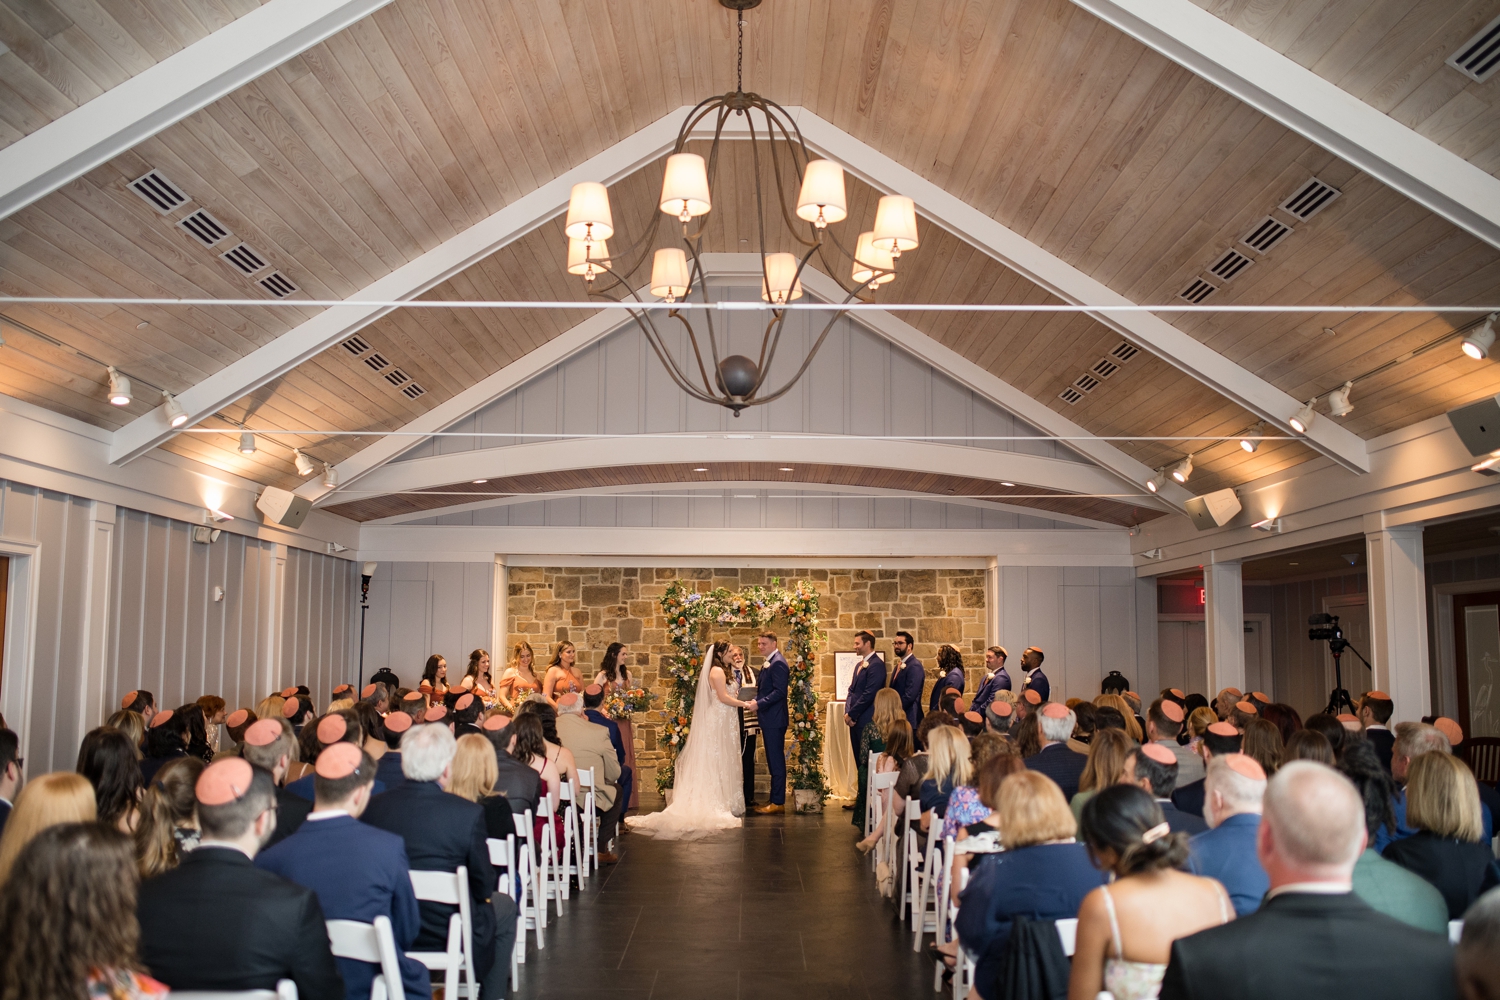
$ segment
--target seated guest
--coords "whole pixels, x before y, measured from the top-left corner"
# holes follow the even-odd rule
[[[1005,739],[994,734],[982,732],[969,740],[969,763],[970,781],[953,789],[944,815],[941,834],[942,838],[954,837],[961,829],[990,815],[991,808],[983,803],[979,794],[978,778],[984,765],[993,758],[1000,755],[1019,756]]]
[[[1187,717],[1184,733],[1179,738],[1188,748],[1191,752],[1200,754],[1199,747],[1208,727],[1219,720],[1212,709],[1206,706],[1200,706],[1192,710]],[[1199,695],[1190,697],[1203,698]]]
[[[1393,701],[1388,694],[1382,691],[1370,691],[1361,698],[1357,714],[1362,726],[1366,740],[1372,744],[1383,767],[1390,770],[1395,737],[1387,725],[1393,713]]]
[[[604,691],[602,685],[594,684],[588,686],[584,692],[584,715],[589,721],[606,729],[618,760],[621,765],[620,789],[628,808],[633,796],[634,786],[634,769],[626,763],[627,755],[619,723],[607,717],[601,710],[604,698]]]
[[[360,730],[363,735],[362,749],[376,762],[377,766],[389,749],[385,740],[384,719],[367,701],[362,700],[354,703],[350,710],[356,718]]]
[[[1219,692],[1214,701],[1212,706],[1215,710],[1218,717],[1221,721],[1228,721],[1234,704],[1243,699],[1243,692],[1236,688],[1226,687]]]
[[[484,708],[483,702],[474,694],[467,692],[453,694],[452,721],[456,738],[461,738],[465,735],[481,735],[478,723]]]
[[[1134,745],[1122,729],[1110,728],[1096,731],[1090,745],[1085,765],[1079,780],[1079,791],[1070,799],[1070,806],[1076,818],[1080,817],[1083,807],[1091,797],[1120,780],[1126,756],[1133,750]]]
[[[1180,811],[1172,804],[1170,796],[1175,788],[1177,765],[1175,756],[1167,748],[1155,743],[1146,743],[1127,756],[1123,771],[1122,783],[1135,785],[1153,796],[1161,807],[1163,813],[1173,832],[1184,832],[1190,835],[1203,832],[1208,828],[1202,818]]]
[[[976,961],[974,985],[983,1000],[995,1000],[999,963],[1016,917],[1053,920],[1074,917],[1086,894],[1105,882],[1105,876],[1091,863],[1086,849],[1075,841],[1075,821],[1057,784],[1039,772],[1027,771],[1010,775],[1001,782],[996,803],[1001,819],[1000,838],[1004,851],[983,855],[961,895],[956,923],[960,944]]]
[[[186,734],[183,720],[178,719],[176,712],[171,709],[153,714],[146,733],[143,757],[139,764],[144,785],[148,785],[157,770],[168,761],[186,756]]]
[[[202,839],[198,848],[184,856],[180,865],[142,883],[138,905],[141,959],[151,973],[174,990],[273,990],[280,979],[292,979],[302,997],[335,998],[344,995],[344,986],[330,949],[323,912],[313,892],[255,867],[253,862],[276,826],[275,786],[270,773],[238,757],[208,765],[195,786]]]
[[[1461,938],[1455,950],[1455,963],[1460,992],[1467,1000],[1497,1000],[1500,996],[1500,890],[1491,890],[1474,903],[1464,916]]]
[[[885,688],[875,691],[870,719],[861,729],[855,758],[856,772],[856,793],[851,821],[857,828],[863,828],[866,814],[869,759],[872,754],[877,755],[885,750],[885,738],[896,721],[906,719],[898,692],[893,688]]]
[[[1012,742],[1023,759],[1028,759],[1038,753],[1042,747],[1042,738],[1040,728],[1040,717],[1035,710],[1020,715],[1009,734]],[[1018,707],[1028,704],[1024,698],[1017,703]]]
[[[1243,733],[1248,723],[1252,720],[1258,718],[1258,710],[1253,702],[1246,700],[1240,700],[1231,707],[1229,717],[1226,721],[1235,726],[1236,729]]]
[[[560,780],[565,781],[573,780],[575,776],[576,762],[571,752],[562,745],[556,729],[557,713],[555,706],[544,698],[526,701],[518,710],[518,716],[528,714],[534,715],[541,724],[546,751],[546,758],[557,770]]]
[[[970,783],[972,775],[969,762],[969,749],[966,737],[958,729],[944,725],[935,727],[928,734],[927,772],[920,786],[921,830],[930,830],[934,818],[940,823],[946,814],[950,797],[954,789]]]
[[[1026,766],[1051,778],[1063,792],[1065,802],[1077,793],[1082,772],[1087,762],[1085,755],[1072,750],[1066,744],[1075,728],[1076,714],[1061,703],[1047,703],[1036,715],[1042,745],[1038,752],[1025,759]]]
[[[145,722],[139,714],[130,711],[122,710],[114,713],[105,721],[104,728],[116,729],[127,735],[139,761],[144,741],[146,727]]]
[[[515,832],[514,813],[507,799],[494,790],[498,774],[493,747],[486,737],[476,734],[466,734],[456,741],[451,780],[445,791],[480,805],[484,809],[486,833],[489,838],[503,840]]]
[[[983,711],[988,731],[1004,736],[1008,736],[1014,717],[1014,706],[1009,702],[996,697]]]
[[[952,725],[954,721],[944,712],[930,712],[924,715],[915,732],[915,752],[904,763],[898,776],[896,787],[896,798],[916,799],[920,798],[920,786],[926,775],[928,760],[927,741],[932,731],[939,726]]]
[[[413,948],[420,926],[420,914],[410,879],[408,858],[402,838],[358,821],[373,795],[375,765],[368,755],[349,742],[333,742],[315,761],[315,808],[296,833],[256,856],[256,866],[315,892],[325,919],[371,923],[378,915],[390,919],[405,994],[414,998],[431,996],[431,982],[427,967],[404,953]],[[367,1000],[378,966],[355,960],[337,958],[347,1000]]]
[[[492,900],[499,882],[488,857],[484,808],[443,790],[451,783],[456,742],[445,724],[426,724],[413,727],[402,741],[403,782],[371,800],[362,817],[364,822],[402,837],[409,861],[412,870],[455,872],[459,866],[467,866],[473,931],[473,954],[483,1000],[490,1000],[503,992],[509,972],[509,955],[514,943],[514,908],[509,909],[510,926],[497,929],[497,909]],[[440,952],[446,947],[449,921],[457,906],[421,901],[421,929],[413,949]]]
[[[142,689],[128,692],[123,697],[121,703],[121,709],[135,713],[148,725],[156,712],[156,706],[152,692]]]
[[[507,799],[514,817],[530,811],[535,818],[541,796],[541,775],[514,755],[515,737],[511,729],[510,720],[503,716],[493,716],[484,723],[484,734],[493,746],[497,767],[496,791]]]
[[[1093,797],[1085,807],[1079,831],[1096,866],[1116,876],[1113,882],[1090,891],[1078,909],[1077,937],[1068,990],[1070,998],[1093,998],[1106,989],[1117,1000],[1139,1000],[1156,996],[1173,941],[1230,922],[1234,914],[1224,888],[1215,880],[1178,871],[1189,856],[1187,835],[1170,831],[1157,802],[1138,788],[1118,784]]]
[[[583,700],[574,691],[558,699],[558,733],[564,747],[571,751],[580,769],[592,770],[595,787],[596,809],[600,817],[599,833],[600,861],[606,864],[617,864],[618,858],[612,849],[620,818],[628,802],[619,784],[622,769],[606,731],[583,717]]]
[[[1204,818],[1210,829],[1190,838],[1188,870],[1194,874],[1216,879],[1226,890],[1238,916],[1244,916],[1257,910],[1269,886],[1268,878],[1256,855],[1256,844],[1267,777],[1258,763],[1245,754],[1229,754],[1213,758],[1208,764]]]
[[[192,756],[169,762],[158,771],[141,799],[140,820],[134,834],[141,879],[150,878],[178,865],[182,855],[198,846],[200,835],[196,814],[196,783],[206,765]]]
[[[282,786],[291,760],[295,752],[296,742],[289,724],[281,716],[259,719],[247,729],[241,751],[241,758],[270,773],[275,787],[276,811],[274,830],[266,846],[274,846],[295,831],[311,812],[312,802],[289,792]]]
[[[1198,751],[1206,763],[1214,756],[1241,752],[1243,737],[1229,722],[1217,722],[1210,725],[1198,747]],[[1199,781],[1177,786],[1172,795],[1173,805],[1180,811],[1189,815],[1202,817],[1204,810],[1205,794],[1205,781]]]
[[[248,727],[258,720],[258,716],[248,708],[240,708],[228,714],[224,721],[224,725],[233,745],[229,747],[222,747],[215,753],[215,759],[227,756],[238,756],[243,742],[243,734]]]
[[[971,739],[985,731],[984,717],[972,709],[963,713],[958,720],[960,729]]]
[[[1283,744],[1280,732],[1275,725],[1263,719],[1250,719],[1245,726],[1241,752],[1257,761],[1268,776],[1274,776],[1275,771],[1280,767],[1283,756]]]
[[[1350,891],[1351,873],[1365,841],[1363,810],[1358,794],[1344,777],[1326,766],[1300,760],[1284,766],[1268,784],[1256,850],[1272,886],[1259,910],[1227,926],[1213,928],[1174,942],[1160,995],[1163,1000],[1258,1000],[1269,997],[1312,997],[1357,1000],[1455,999],[1452,949],[1443,937],[1421,932],[1374,911]]]
[[[1320,733],[1328,740],[1337,760],[1344,745],[1350,738],[1349,732],[1336,717],[1325,713],[1321,713],[1309,717],[1304,723],[1304,729]]]
[[[958,830],[955,837],[953,861],[947,882],[952,905],[958,905],[961,899],[960,873],[965,867],[972,871],[987,854],[998,853],[1003,849],[1000,837],[1001,818],[997,810],[1000,787],[1009,776],[1026,772],[1023,760],[1013,752],[988,758],[978,776],[977,783],[980,799],[989,811],[985,817]],[[960,945],[955,939],[929,947],[929,953],[941,958],[947,967],[954,968]]]
[[[13,875],[0,888],[0,938],[6,945],[0,952],[0,993],[9,998],[71,998],[98,997],[113,1000],[145,1000],[166,995],[167,987],[146,975],[136,951],[139,932],[136,916],[138,883],[130,840],[117,830],[99,823],[66,823],[41,831],[20,855]]]
[[[210,762],[214,755],[214,749],[209,740],[208,725],[204,707],[198,703],[190,703],[174,709],[174,718],[180,719],[183,732],[186,751],[187,755],[201,760],[205,763]],[[212,697],[222,710],[223,700],[216,697]]]
[[[910,723],[903,717],[891,726],[885,746],[876,763],[876,774],[900,772],[904,764],[913,755],[913,743]],[[886,822],[878,826],[855,846],[863,853],[867,853],[874,848],[891,824],[904,822],[904,817],[896,816],[900,801],[892,789],[883,789],[881,793],[880,811]]]
[[[1138,743],[1144,741],[1144,731],[1136,719],[1130,704],[1120,694],[1101,694],[1094,699],[1096,710],[1095,729],[1104,728],[1114,721],[1112,717],[1101,716],[1098,710],[1109,709],[1117,714],[1125,730],[1132,740]],[[1104,720],[1108,717],[1109,723]]]
[[[1383,857],[1427,879],[1443,894],[1451,920],[1460,919],[1469,906],[1485,891],[1500,884],[1500,868],[1484,835],[1477,788],[1466,764],[1446,752],[1424,752],[1409,764],[1406,819],[1416,831],[1412,836],[1394,841],[1383,850]]]
[[[1446,735],[1434,725],[1410,721],[1399,723],[1395,729],[1396,737],[1393,745],[1391,773],[1398,787],[1394,803],[1396,824],[1393,835],[1382,831],[1382,836],[1374,846],[1381,853],[1390,842],[1412,836],[1417,829],[1407,822],[1407,788],[1410,765],[1416,757],[1429,752],[1451,754],[1451,743]],[[1493,814],[1484,804],[1481,796],[1481,822],[1483,829],[1482,840],[1489,841],[1493,835]]]
[[[1296,732],[1300,732],[1303,728],[1300,716],[1295,709],[1288,705],[1281,703],[1268,703],[1264,705],[1258,705],[1261,718],[1275,726],[1280,734],[1283,747]]]
[[[1087,754],[1089,745],[1096,726],[1095,718],[1097,709],[1091,702],[1080,701],[1075,705],[1071,705],[1076,717],[1076,729],[1068,744],[1075,751]]]
[[[1185,725],[1186,717],[1181,705],[1174,700],[1158,699],[1149,706],[1146,717],[1146,740],[1165,747],[1174,754],[1178,762],[1178,782],[1184,785],[1201,779],[1205,772],[1203,759],[1180,743],[1178,737]]]
[[[94,791],[86,779],[73,772],[52,772],[33,779],[19,794],[0,837],[0,883],[5,883],[23,849],[43,830],[60,824],[93,822],[97,818]]]
[[[1372,908],[1407,924],[1435,933],[1447,934],[1448,908],[1442,894],[1424,878],[1382,857],[1372,846],[1381,832],[1388,837],[1395,824],[1393,801],[1395,789],[1394,781],[1378,760],[1375,747],[1367,741],[1355,741],[1347,748],[1338,768],[1353,784],[1364,805],[1367,836],[1367,845],[1355,865],[1352,878],[1353,892]],[[1321,734],[1306,733],[1322,740]]]
[[[365,740],[363,727],[359,723],[357,714],[352,709],[329,713],[323,717],[311,728],[315,735],[312,758],[315,762],[327,747],[339,742],[347,742],[362,749]],[[309,801],[314,801],[316,774],[311,773],[286,785],[286,790]],[[376,774],[373,794],[377,795],[387,790],[388,786]]]
[[[1334,766],[1336,762],[1332,746],[1322,733],[1308,729],[1302,729],[1293,734],[1286,744],[1284,750],[1284,761],[1289,762],[1293,760],[1309,760],[1330,766]]]
[[[98,821],[126,833],[132,832],[139,818],[138,805],[143,788],[137,751],[126,734],[116,729],[102,727],[89,731],[80,747],[75,770],[89,780],[94,790]],[[4,759],[7,734],[11,743],[15,742],[15,733],[0,730],[0,759]],[[0,796],[10,799],[5,785],[8,775],[0,772]]]
[[[404,780],[401,770],[401,739],[412,727],[412,718],[404,712],[397,711],[389,714],[383,721],[384,742],[388,750],[377,762],[376,779],[384,784],[386,788],[392,788]]]

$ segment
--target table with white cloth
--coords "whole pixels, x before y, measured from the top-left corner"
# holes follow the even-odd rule
[[[824,731],[824,764],[832,797],[851,800],[857,797],[858,777],[852,750],[848,737],[848,728],[845,722],[844,701],[830,701],[827,706]]]

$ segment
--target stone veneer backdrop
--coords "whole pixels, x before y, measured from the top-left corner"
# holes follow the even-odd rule
[[[524,640],[534,647],[539,678],[558,641],[571,641],[577,647],[584,677],[591,677],[606,647],[616,639],[630,645],[632,676],[663,698],[667,688],[658,675],[661,656],[673,653],[658,602],[671,580],[692,581],[700,591],[765,584],[778,577],[787,582],[808,579],[820,594],[820,621],[829,639],[820,651],[815,676],[823,703],[835,695],[834,650],[852,650],[854,633],[864,628],[884,639],[903,629],[913,634],[930,683],[935,676],[938,645],[951,643],[964,653],[968,691],[973,691],[982,675],[985,641],[985,590],[982,570],[765,569],[512,567],[509,571],[508,646]],[[655,770],[663,755],[657,746],[657,718],[653,712],[635,717],[637,786],[655,788]],[[753,667],[760,664],[749,630],[731,630],[728,639],[746,649]],[[759,766],[761,790],[765,788],[763,750]]]

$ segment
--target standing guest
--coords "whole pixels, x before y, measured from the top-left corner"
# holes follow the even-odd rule
[[[512,711],[516,705],[530,695],[541,691],[541,681],[534,676],[533,669],[535,654],[529,643],[523,641],[514,645],[510,662],[498,681],[496,690],[502,707]]]
[[[305,820],[311,811],[313,802],[286,791],[284,784],[289,765],[295,752],[296,742],[289,724],[281,717],[260,719],[246,730],[241,758],[271,774],[276,802],[275,821],[271,836],[265,846],[274,846],[295,831]]]
[[[1050,682],[1042,671],[1045,654],[1040,648],[1031,645],[1022,653],[1021,664],[1024,674],[1022,681],[1022,689],[1035,691],[1043,702],[1049,701],[1050,695]]]
[[[89,731],[81,744],[75,770],[89,780],[94,789],[98,821],[128,834],[134,830],[139,817],[138,805],[143,789],[137,753],[126,735],[118,730],[103,727]],[[14,742],[14,733],[0,730],[0,759],[4,759],[7,734]],[[0,774],[0,796],[5,796],[4,776]]]
[[[786,777],[785,734],[789,724],[790,667],[779,647],[779,636],[766,630],[756,637],[757,647],[764,659],[760,673],[756,681],[755,714],[763,739],[770,784],[767,804],[752,806],[758,814],[772,814],[785,811]],[[753,804],[747,800],[747,810]]]
[[[1256,855],[1256,845],[1267,778],[1263,768],[1252,758],[1243,754],[1227,754],[1209,761],[1206,778],[1205,819],[1210,830],[1191,837],[1188,871],[1218,880],[1226,889],[1237,915],[1244,916],[1257,910],[1269,886],[1268,878]]]
[[[141,799],[139,824],[134,833],[137,861],[142,879],[150,878],[177,866],[183,855],[200,845],[200,830],[196,813],[196,783],[206,766],[194,756],[168,762],[159,770]]]
[[[875,693],[885,687],[886,667],[883,660],[874,649],[874,637],[872,633],[863,630],[855,634],[855,650],[860,656],[846,694],[844,721],[849,730],[851,748],[856,764],[860,758],[860,744],[863,730],[873,717]],[[847,803],[845,809],[854,809],[853,803]]]
[[[1416,831],[1412,836],[1392,842],[1381,855],[1428,880],[1443,894],[1451,920],[1459,919],[1480,894],[1500,884],[1500,868],[1484,835],[1478,792],[1468,766],[1446,752],[1425,752],[1410,762],[1407,784],[1406,819]]]
[[[156,713],[156,708],[153,694],[149,691],[142,689],[129,692],[122,697],[121,706],[123,710],[134,712],[142,717],[144,723],[149,724]]]
[[[1256,759],[1268,776],[1272,776],[1281,765],[1284,751],[1281,734],[1277,727],[1267,720],[1256,718],[1248,721],[1243,732],[1242,752]]]
[[[399,837],[358,821],[373,794],[374,760],[351,743],[333,743],[315,761],[315,809],[295,834],[256,857],[256,867],[314,891],[326,920],[350,920],[370,924],[378,916],[385,916],[391,924],[404,993],[413,998],[431,996],[431,983],[428,968],[405,953],[413,948],[420,926],[420,912],[411,884],[405,845]],[[336,959],[344,984],[346,1000],[368,1000],[378,965],[340,957]]]
[[[1203,818],[1180,811],[1170,800],[1176,783],[1177,760],[1170,750],[1155,743],[1147,743],[1128,755],[1123,770],[1123,783],[1138,786],[1155,798],[1173,832],[1184,832],[1190,835],[1204,832],[1207,828]]]
[[[888,734],[896,721],[905,719],[899,695],[893,688],[884,688],[876,692],[871,720],[863,727],[859,747],[855,759],[857,774],[857,789],[852,820],[856,827],[862,829],[865,823],[869,778],[870,757],[884,752]]]
[[[412,717],[403,712],[398,711],[388,714],[383,721],[384,739],[388,751],[377,761],[376,780],[382,782],[386,788],[392,788],[404,780],[401,770],[401,740],[413,725]]]
[[[1394,711],[1393,701],[1386,692],[1377,690],[1368,692],[1361,698],[1357,714],[1361,723],[1366,740],[1372,744],[1383,767],[1390,771],[1395,737],[1387,725]]]
[[[1151,704],[1146,715],[1145,735],[1147,740],[1167,748],[1176,757],[1178,764],[1178,781],[1184,785],[1201,779],[1205,773],[1204,761],[1177,740],[1184,726],[1186,718],[1183,708],[1177,701],[1159,698]]]
[[[153,714],[145,736],[144,755],[140,763],[143,783],[148,784],[158,769],[168,761],[187,756],[184,721],[177,718],[177,713],[171,709]]]
[[[1105,788],[1120,782],[1126,757],[1133,750],[1134,745],[1123,731],[1118,729],[1106,729],[1096,732],[1090,744],[1084,768],[1080,775],[1077,792],[1071,797],[1070,806],[1076,818],[1081,818],[1082,810],[1087,801]]]
[[[1465,913],[1461,938],[1454,953],[1460,992],[1468,1000],[1495,1000],[1500,997],[1500,890],[1492,890],[1482,897]]]
[[[427,685],[435,701],[439,701],[448,694],[450,688],[447,675],[448,671],[446,660],[442,655],[434,653],[429,656],[425,664],[419,688],[423,684]]]
[[[0,838],[0,885],[6,881],[24,848],[43,830],[60,824],[93,822],[96,818],[95,792],[85,778],[73,772],[52,772],[34,779],[28,783],[18,796]]]
[[[928,711],[944,708],[943,699],[950,692],[955,692],[957,697],[961,698],[965,687],[965,679],[962,656],[954,646],[945,643],[938,649],[938,676],[929,695]]]
[[[890,685],[900,696],[903,712],[913,732],[919,726],[922,715],[921,698],[926,679],[924,665],[914,652],[915,641],[910,632],[898,631],[892,641],[893,650],[897,663]]]
[[[302,997],[336,998],[345,991],[330,948],[322,910],[313,892],[255,867],[254,860],[276,826],[275,788],[270,773],[238,757],[211,764],[200,776],[195,789],[202,839],[198,848],[184,856],[180,865],[142,883],[138,907],[141,930],[141,957],[151,973],[174,990],[273,990],[280,979],[292,979]]]
[[[921,830],[929,830],[934,818],[941,820],[945,817],[950,797],[954,789],[971,782],[968,742],[960,730],[942,724],[929,730],[927,738],[927,771],[920,787]]]
[[[1199,751],[1206,764],[1215,756],[1241,752],[1243,737],[1229,722],[1216,722],[1209,726],[1199,746]],[[1172,794],[1173,805],[1180,811],[1192,816],[1203,816],[1206,793],[1205,782],[1201,779],[1176,788]]]
[[[1037,714],[1037,722],[1041,743],[1040,750],[1024,760],[1028,769],[1042,773],[1052,779],[1062,791],[1065,802],[1077,793],[1081,776],[1087,761],[1085,755],[1072,750],[1066,744],[1072,734],[1076,721],[1075,713],[1061,703],[1047,703]]]
[[[1351,892],[1351,872],[1365,841],[1362,803],[1352,786],[1337,771],[1300,760],[1284,767],[1269,783],[1257,843],[1258,855],[1272,886],[1260,910],[1228,926],[1210,929],[1174,942],[1160,995],[1163,1000],[1245,1000],[1273,997],[1318,997],[1333,1000],[1410,1000],[1414,997],[1448,1000],[1456,997],[1452,950],[1443,937],[1422,933],[1372,910]]]
[[[1141,1000],[1156,997],[1173,942],[1203,930],[1228,923],[1234,916],[1224,888],[1216,880],[1179,871],[1190,854],[1186,835],[1172,832],[1152,797],[1131,786],[1113,786],[1086,804],[1079,831],[1096,866],[1116,876],[1114,882],[1091,890],[1078,909],[1077,937],[1068,990],[1069,1000],[1091,1000],[1105,989],[1117,1000]]]
[[[998,692],[1011,690],[1011,679],[1005,667],[1008,654],[1004,647],[998,645],[989,647],[986,651],[986,676],[975,695],[971,708],[983,714],[993,701]]]
[[[583,703],[577,694],[568,694],[559,699],[557,726],[562,745],[570,750],[582,770],[593,770],[596,809],[600,816],[599,833],[599,860],[606,864],[618,863],[618,858],[612,848],[619,822],[628,800],[619,785],[622,770],[606,731],[583,717]]]
[[[1336,762],[1332,746],[1322,733],[1308,729],[1302,729],[1293,734],[1284,747],[1284,761],[1289,762],[1293,760],[1310,760],[1330,766],[1334,766]]]
[[[582,691],[586,685],[576,664],[576,648],[571,642],[563,641],[558,644],[543,680],[542,695],[553,705],[564,694]]]
[[[136,917],[138,882],[129,840],[118,831],[98,823],[67,823],[41,831],[21,854],[14,875],[0,889],[0,939],[6,943],[0,954],[0,1000],[28,1000],[97,997],[113,1000],[146,1000],[167,995],[167,986],[147,976],[138,956],[139,927]]]

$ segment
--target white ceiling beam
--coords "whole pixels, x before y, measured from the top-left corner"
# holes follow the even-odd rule
[[[391,0],[269,0],[261,6],[173,54],[0,151],[0,219],[10,215],[122,153],[388,4]]]
[[[1072,0],[1076,4],[1420,204],[1491,245],[1500,248],[1500,179],[1477,167],[1188,0]]]

